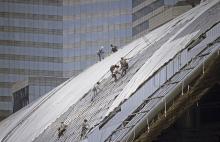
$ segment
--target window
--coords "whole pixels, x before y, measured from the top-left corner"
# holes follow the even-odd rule
[[[132,15],[132,20],[135,21],[140,18],[148,14],[154,10],[164,5],[164,0],[158,0],[144,7],[136,12]]]
[[[148,29],[149,25],[149,22],[147,21],[143,22],[142,23],[138,25],[133,28],[132,33],[133,36],[147,29]]]
[[[28,104],[29,104],[29,87],[27,86],[23,88],[14,93],[13,94],[13,102],[14,100],[13,105],[13,112],[15,112],[19,110]]]

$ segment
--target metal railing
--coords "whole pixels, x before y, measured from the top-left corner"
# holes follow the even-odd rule
[[[182,89],[181,94],[183,94],[185,88],[189,89],[189,86],[182,81],[188,73],[189,74],[199,63],[203,63],[203,74],[205,69],[204,61],[206,56],[210,53],[214,46],[202,46],[200,44],[203,40],[200,39],[205,39],[203,33],[198,39],[197,43],[194,47],[190,47],[186,48],[180,52],[171,60],[163,66],[148,79],[139,89],[124,105],[125,108],[129,103],[133,103],[142,104],[137,106],[133,110],[131,114],[127,114],[127,116],[122,123],[118,125],[118,126],[104,141],[117,141],[122,139],[124,135],[131,131],[135,124],[147,114],[147,112],[154,108],[154,107],[159,101],[164,100],[165,117],[166,115],[166,108],[167,104],[166,99],[162,98],[170,91],[174,88],[176,84],[181,83]],[[206,33],[209,34],[214,31],[211,30]],[[166,89],[161,91],[161,88],[164,88],[166,85]],[[175,80],[170,80],[175,76]],[[142,111],[146,113],[137,113]],[[137,95],[140,99],[135,98]],[[140,103],[140,100],[144,102]],[[162,96],[158,98],[158,96]],[[117,115],[116,117],[115,119],[117,119]]]

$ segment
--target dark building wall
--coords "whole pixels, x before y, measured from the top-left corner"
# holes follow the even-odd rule
[[[13,112],[15,112],[27,105],[29,104],[29,87],[27,86],[23,88],[14,93],[13,94],[14,101],[13,106]]]
[[[162,133],[156,138],[158,139],[154,141],[156,142],[220,142],[220,85],[216,83],[216,85],[212,87],[208,93],[204,96],[202,98],[198,103],[194,105],[186,112],[172,125],[167,129],[162,131]]]

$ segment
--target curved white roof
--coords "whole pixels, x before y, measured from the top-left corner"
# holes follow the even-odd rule
[[[107,57],[102,61],[92,66],[74,78],[70,79],[48,93],[40,99],[0,122],[0,140],[9,142],[50,141],[57,141],[57,128],[62,120],[69,125],[66,136],[63,139],[70,141],[78,141],[79,139],[80,125],[84,118],[88,119],[91,127],[97,125],[116,108],[133,94],[143,82],[147,80],[151,75],[172,58],[188,44],[220,19],[219,9],[220,7],[219,0],[214,0],[209,2],[205,2],[195,8],[173,20],[161,27],[125,46],[117,52]],[[128,58],[130,67],[127,74],[122,78],[120,78],[118,82],[114,83],[111,77],[109,70],[110,66],[119,62],[121,57]],[[93,102],[91,100],[93,93],[91,90],[97,81],[101,82],[101,90]],[[207,21],[207,18],[212,18],[211,20]],[[214,15],[209,15],[210,12]]]

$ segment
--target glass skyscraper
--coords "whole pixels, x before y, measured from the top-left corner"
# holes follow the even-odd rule
[[[0,120],[13,112],[18,110],[55,87],[70,77],[76,75],[89,66],[97,62],[98,59],[96,53],[97,49],[104,45],[105,57],[110,53],[110,44],[114,44],[118,46],[122,46],[130,41],[132,37],[132,30],[131,26],[132,20],[132,0],[0,0],[0,87]]]

